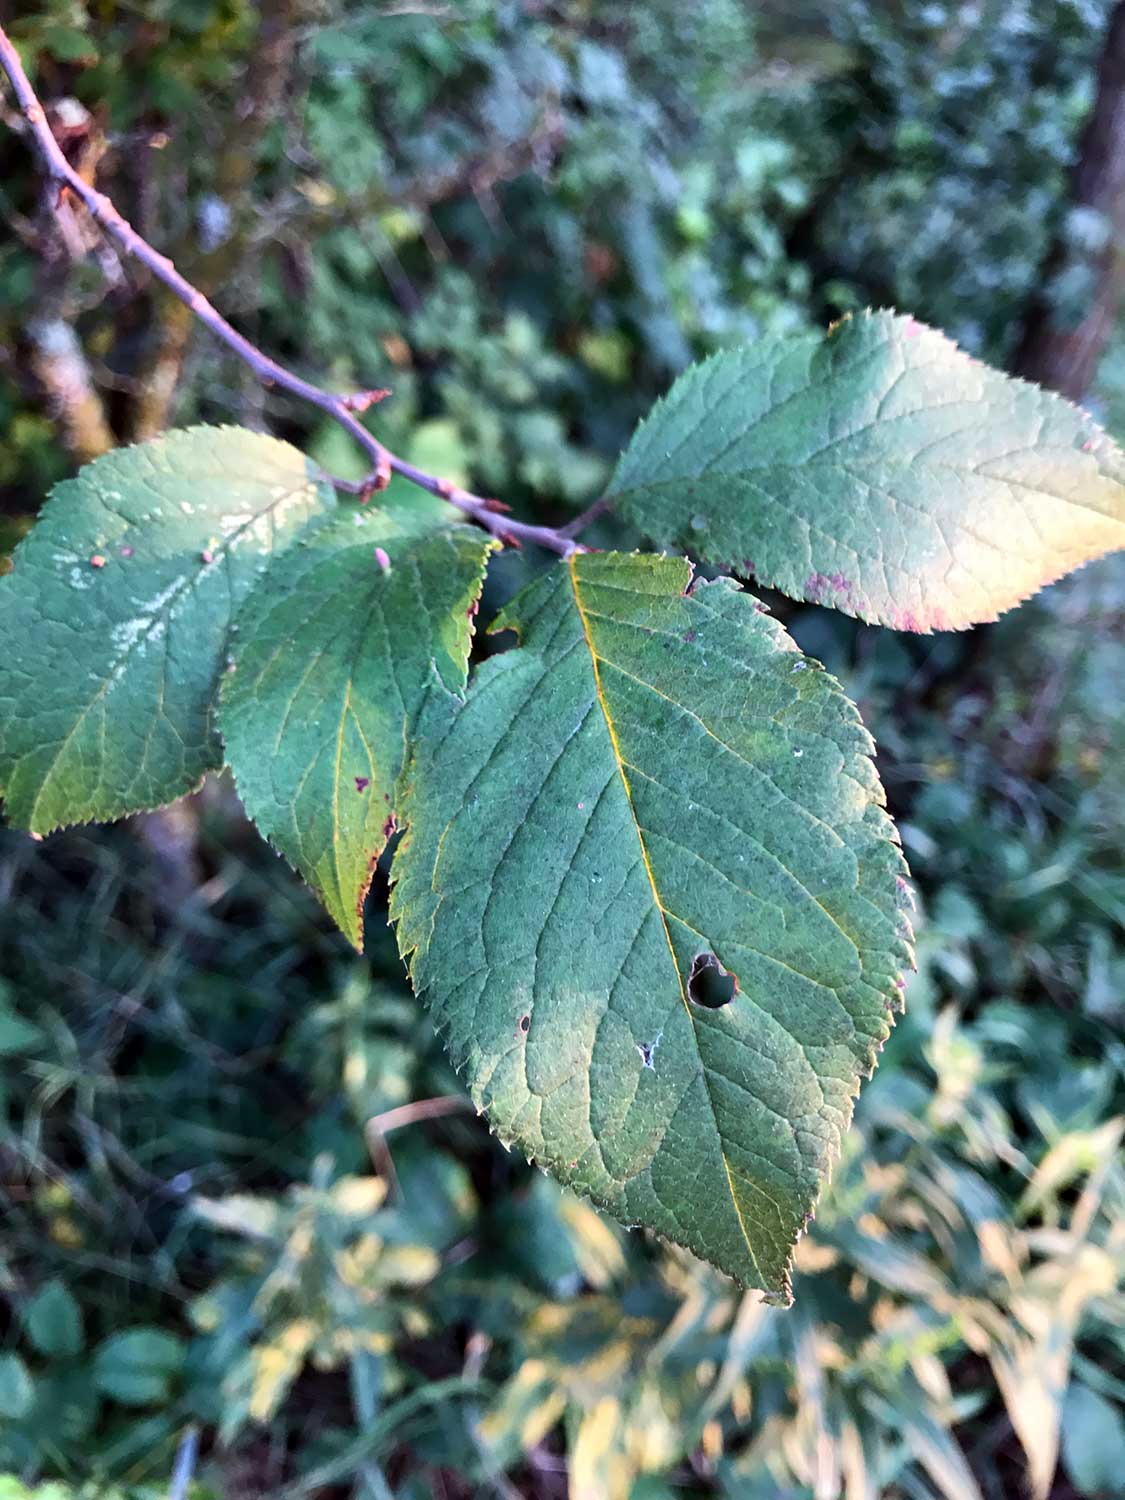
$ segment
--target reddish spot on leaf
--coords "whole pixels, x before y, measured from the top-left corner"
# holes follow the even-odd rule
[[[805,581],[803,589],[804,593],[811,601],[820,603],[829,586],[829,580],[826,575],[818,572],[812,572]]]
[[[99,569],[103,568],[106,564],[106,558],[100,554],[93,554],[89,560],[89,564],[92,568]]]
[[[697,637],[697,633],[693,630],[689,630],[684,633],[682,638],[687,644],[695,641]]]
[[[832,595],[848,595],[851,591],[851,581],[840,572],[829,575],[814,571],[807,579],[804,586],[805,593],[813,602],[824,603]]]
[[[357,775],[354,779],[357,792],[362,793],[366,790],[370,783],[370,778]]]
[[[126,558],[132,557],[134,553],[134,549],[130,546],[123,546],[120,550],[121,557]]]
[[[466,616],[469,620],[473,620],[477,615],[479,608],[479,599],[475,599],[466,610]]]
[[[382,828],[382,832],[384,839],[389,840],[393,834],[397,831],[397,821],[393,810],[386,819]]]
[[[374,556],[377,563],[384,572],[390,570],[391,565],[389,556],[385,550],[379,546],[374,547]]]
[[[1082,452],[1089,452],[1093,450],[1094,446],[1094,442],[1091,440],[1086,440],[1082,445]]]
[[[584,802],[579,802],[577,805],[578,810],[584,810]]]
[[[211,565],[214,561],[214,553],[209,549],[205,549],[200,553],[201,562],[205,565]]]

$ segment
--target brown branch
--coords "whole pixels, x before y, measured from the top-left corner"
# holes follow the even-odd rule
[[[92,249],[91,237],[98,245],[106,244],[77,213],[69,197],[61,199],[48,183],[40,194],[39,210],[34,220],[13,225],[38,256],[34,315],[25,322],[26,367],[45,398],[47,410],[60,429],[66,450],[82,465],[114,447],[116,442],[104,401],[93,383],[89,362],[71,324],[77,310],[69,288],[70,269]],[[89,181],[105,143],[89,112],[74,99],[62,99],[51,110],[51,128],[73,169]],[[20,114],[5,112],[5,119],[23,136],[29,130]]]
[[[372,469],[359,484],[333,478],[336,487],[365,499],[386,487],[393,473],[446,500],[502,541],[516,546],[528,541],[565,556],[585,549],[553,528],[531,525],[508,518],[501,503],[482,498],[416,467],[389,451],[354,417],[351,406],[356,397],[330,393],[297,375],[263,353],[224,319],[211,302],[129,224],[107,196],[97,191],[72,168],[51,131],[42,106],[5,31],[0,26],[0,68],[6,73],[48,176],[61,195],[68,190],[79,200],[102,230],[151,271],[211,332],[237,354],[264,385],[278,387],[322,410],[347,431],[372,461]]]
[[[559,529],[559,534],[564,537],[573,537],[578,535],[591,523],[610,510],[609,502],[605,497],[601,497],[596,500],[584,511],[568,523]]]
[[[474,1109],[470,1099],[463,1095],[447,1095],[414,1101],[393,1108],[368,1119],[364,1128],[385,1136],[390,1131],[423,1120],[427,1120]]]
[[[348,223],[356,223],[389,208],[408,207],[427,213],[465,194],[489,193],[529,171],[545,176],[555,161],[565,140],[565,128],[555,100],[549,96],[544,102],[540,116],[523,142],[487,146],[445,168],[415,177],[376,182],[357,193],[337,198],[334,194],[324,202],[312,202],[306,195],[291,191],[277,206],[274,215],[257,221],[251,243],[263,243],[276,237],[280,214],[287,225],[297,221],[304,235]],[[305,155],[304,162],[312,171],[317,163]]]
[[[1095,101],[1079,144],[1071,181],[1070,205],[1099,214],[1106,224],[1105,244],[1096,250],[1082,252],[1094,284],[1089,306],[1075,327],[1064,324],[1052,306],[1048,286],[1069,265],[1080,264],[1062,234],[1051,247],[1040,276],[1040,286],[1028,306],[1013,368],[1023,376],[1054,389],[1076,401],[1082,401],[1092,383],[1103,351],[1115,323],[1125,290],[1125,94],[1125,0],[1118,0],[1110,19],[1099,63]]]
[[[386,1136],[391,1131],[419,1121],[439,1118],[474,1108],[471,1100],[465,1095],[446,1095],[407,1103],[369,1118],[364,1125],[364,1136],[372,1162],[378,1174],[386,1179],[397,1190],[398,1182]]]
[[[238,111],[242,129],[228,132],[214,167],[215,195],[231,217],[221,241],[189,261],[190,281],[209,297],[235,274],[244,255],[244,244],[251,221],[251,188],[257,171],[259,150],[271,120],[276,116],[290,76],[296,44],[296,31],[293,22],[298,0],[261,0],[256,34]],[[130,435],[137,441],[146,441],[165,429],[190,348],[193,319],[190,309],[169,295],[158,297],[154,308],[155,340],[145,369]],[[187,235],[170,254],[175,264],[189,254],[190,239]]]

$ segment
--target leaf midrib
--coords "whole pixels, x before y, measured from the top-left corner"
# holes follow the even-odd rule
[[[148,625],[113,663],[95,693],[82,709],[53,756],[49,767],[42,777],[28,816],[28,827],[36,831],[34,827],[37,811],[51,781],[57,773],[60,761],[89,715],[120,679],[119,669],[125,666],[142,643],[147,645],[158,623],[170,624],[176,607],[210,571],[221,558],[227,561],[236,542],[264,516],[269,515],[309,484],[308,478],[299,486],[295,486],[278,496],[230,534],[216,547],[213,564],[203,564],[198,574],[183,574],[166,598],[162,607],[152,618]]]
[[[679,987],[681,999],[688,1017],[700,1062],[700,1070],[718,1141],[720,1154],[735,1215],[750,1258],[758,1275],[762,1274],[735,1190],[732,1170],[726,1154],[706,1067],[699,1044],[695,1020],[669,930],[666,911],[661,900],[634,802],[614,722],[602,685],[599,666],[600,659],[594,643],[587,615],[580,594],[576,552],[566,561],[576,609],[591,662],[596,696],[604,720],[646,873]]]

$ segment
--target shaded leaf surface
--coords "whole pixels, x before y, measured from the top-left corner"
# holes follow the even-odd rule
[[[394,786],[402,766],[405,736],[434,682],[453,692],[464,687],[475,610],[488,553],[495,544],[479,529],[456,524],[456,511],[423,495],[365,511],[348,509],[316,529],[274,564],[239,616],[235,669],[223,685],[221,723],[229,759],[247,812],[315,890],[338,925],[358,948],[362,943],[362,907],[375,861],[395,828]]]
[[[909,939],[902,865],[857,712],[830,677],[800,655],[787,635],[727,578],[684,592],[692,573],[686,560],[612,554],[576,556],[526,587],[496,624],[517,629],[522,646],[490,661],[476,676],[464,704],[424,733],[404,805],[408,831],[395,858],[392,915],[418,991],[426,993],[453,1058],[500,1134],[626,1222],[648,1225],[750,1284],[786,1296],[791,1250],[837,1151],[859,1085],[888,1031]],[[695,1003],[689,995],[700,955],[737,978],[738,990],[728,1004]]]
[[[1067,1390],[1061,1426],[1063,1455],[1068,1474],[1083,1495],[1121,1496],[1125,1493],[1125,1475],[1122,1471],[1122,1456],[1125,1452],[1125,1425],[1120,1408],[1085,1385],[1075,1382]]]
[[[93,1381],[98,1390],[125,1405],[138,1406],[157,1404],[169,1398],[171,1382],[183,1366],[184,1348],[179,1338],[157,1327],[140,1327],[123,1331],[106,1339],[95,1351],[92,1371]]]
[[[83,1323],[81,1309],[63,1283],[57,1278],[46,1282],[34,1295],[24,1309],[24,1324],[29,1341],[38,1352],[49,1357],[74,1356],[83,1348]]]
[[[17,1421],[26,1416],[34,1407],[35,1391],[34,1386],[23,1361],[13,1353],[0,1354],[0,1409],[8,1421]]]
[[[334,502],[331,489],[313,479],[308,461],[294,447],[241,429],[199,427],[108,454],[56,488],[35,528],[15,553],[14,572],[0,580],[0,787],[9,819],[38,833],[85,820],[109,819],[171,801],[196,786],[205,772],[223,763],[212,706],[233,615],[274,551],[289,543],[310,517]]]
[[[684,373],[633,436],[609,488],[611,504],[661,547],[678,547],[812,602],[833,606],[862,619],[909,630],[957,628],[994,618],[1045,584],[1095,557],[1125,545],[1125,456],[1086,413],[1039,387],[1011,379],[967,356],[942,334],[885,310],[846,320],[825,337],[772,337],[719,353]]]

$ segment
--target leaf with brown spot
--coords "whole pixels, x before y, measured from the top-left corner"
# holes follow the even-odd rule
[[[901,997],[896,980],[910,956],[903,864],[871,759],[872,743],[840,686],[802,657],[782,629],[727,578],[685,589],[692,571],[686,559],[604,553],[575,556],[542,574],[513,600],[495,625],[516,630],[522,644],[482,665],[468,690],[424,716],[398,819],[407,825],[393,863],[392,916],[418,992],[426,996],[454,1061],[500,1135],[628,1224],[643,1223],[748,1283],[786,1298],[792,1250],[839,1148],[861,1080],[870,1073]]]
[[[460,524],[457,511],[424,495],[399,499],[393,490],[380,506],[344,508],[272,567],[239,616],[235,669],[224,683],[219,718],[236,784],[250,817],[309,883],[352,944],[363,946],[363,902],[379,856],[397,826],[393,799],[409,731],[434,684],[451,691],[463,687],[472,634],[469,606],[479,596],[487,554],[495,545],[479,530]]]
[[[0,580],[0,791],[10,820],[40,834],[76,822],[113,819],[172,801],[196,787],[205,773],[223,764],[214,708],[234,614],[271,558],[291,544],[309,521],[335,506],[335,495],[306,457],[288,444],[238,428],[197,427],[109,453],[56,487],[31,532],[15,551],[13,572]]]

